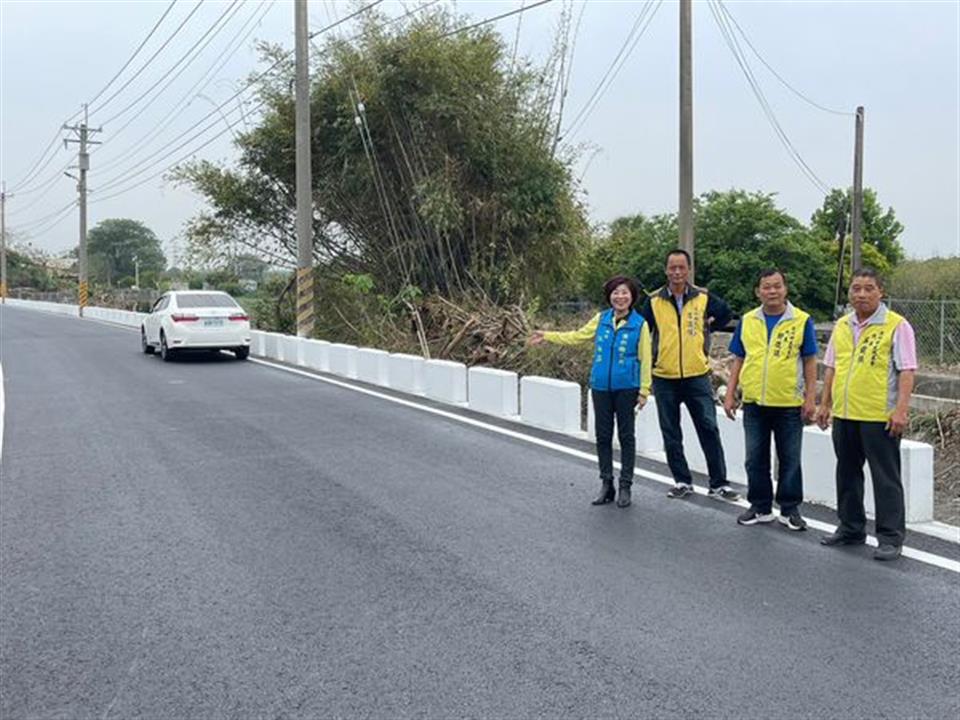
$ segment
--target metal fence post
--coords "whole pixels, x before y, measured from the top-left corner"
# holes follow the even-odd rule
[[[940,327],[939,350],[939,361],[942,366],[944,362],[944,349],[945,327],[945,308],[946,302],[941,299],[940,316]]]

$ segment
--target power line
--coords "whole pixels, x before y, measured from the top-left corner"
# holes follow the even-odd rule
[[[113,100],[140,75],[167,46],[199,9],[205,0],[199,0],[195,6],[157,50],[147,60],[140,68],[109,97],[98,106],[88,112],[92,115],[107,106]]]
[[[22,231],[27,228],[44,224],[52,218],[73,207],[77,204],[77,200],[71,200],[68,204],[51,213],[44,216],[13,225],[20,231]]]
[[[191,126],[168,142],[172,143],[184,137],[212,117],[253,86],[257,82],[265,77],[291,56],[292,51],[288,51],[262,72],[251,78],[230,97]],[[330,30],[363,12],[365,12],[382,3],[385,0],[378,0],[365,6],[339,21],[312,34],[313,37]],[[210,128],[208,127],[190,139],[194,139]],[[107,184],[111,184],[121,176],[117,176]]]
[[[528,6],[521,6],[520,8],[500,14],[460,28],[444,33],[439,36],[441,39],[447,37],[471,30],[506,18],[514,15],[521,14],[554,1],[552,0],[540,0]]]
[[[752,43],[743,29],[733,16],[731,12],[721,0],[718,4],[727,18],[732,22],[748,46],[760,61],[781,83],[785,87],[798,97],[810,105],[827,113],[843,116],[854,117],[855,113],[833,109],[822,105],[814,101],[798,90],[783,78],[764,58]]]
[[[620,49],[588,100],[568,126],[567,130],[562,134],[562,138],[571,137],[581,128],[597,106],[604,93],[613,83],[623,66],[630,57],[658,11],[663,2],[659,0],[655,6],[652,0],[648,0],[640,12]]]
[[[113,84],[136,57],[153,35],[176,4],[177,0],[172,0],[155,24],[144,39],[138,46],[133,53],[120,69],[108,82],[87,104],[91,105]]]
[[[228,132],[232,132],[236,123],[231,124],[227,121],[227,127],[198,146],[192,149],[159,171],[147,177],[128,187],[105,196],[101,196],[90,202],[95,203],[116,197],[136,188],[156,178],[161,176],[170,169],[189,158],[221,137]],[[262,101],[259,105],[255,106],[250,112],[254,112],[264,105],[266,101]],[[122,180],[130,179],[141,173],[141,171],[128,176]],[[113,185],[120,184],[120,181],[116,181]],[[154,166],[159,163],[154,162],[150,167]],[[208,126],[203,132],[210,129]],[[185,143],[176,149],[182,148]],[[149,168],[144,168],[144,171]]]
[[[155,166],[171,155],[175,153],[199,138],[222,122],[226,122],[232,130],[232,124],[227,120],[225,115],[222,115],[171,150],[164,147],[139,160],[134,171],[123,171],[99,186],[97,190],[101,191],[109,189],[143,173]],[[148,164],[143,164],[159,155],[157,160]],[[254,111],[263,105],[263,102],[252,110]],[[235,112],[231,109],[230,113]]]
[[[113,158],[98,166],[100,171],[116,166],[127,158],[129,154],[142,149],[165,130],[178,117],[177,112],[195,98],[197,93],[203,92],[209,83],[208,78],[222,69],[236,53],[275,4],[275,0],[262,0],[258,6],[229,42],[224,50],[201,76],[155,125],[142,136]],[[145,111],[147,106],[144,106],[121,126],[111,134],[111,139],[115,139]],[[164,91],[175,78],[172,78],[160,92]],[[259,11],[266,6],[262,13]]]
[[[172,0],[164,12],[144,39],[130,57],[113,77],[97,94],[90,102],[91,103],[100,97],[116,80],[135,58],[156,31],[178,0]],[[52,161],[53,155],[40,167],[46,154],[60,141],[60,128],[59,126],[53,137],[36,162],[23,179],[14,185],[12,191],[26,184],[42,172],[45,167]],[[66,124],[79,115],[79,111],[68,118],[61,124]]]
[[[385,0],[376,0],[373,2],[368,4],[339,20],[329,25],[309,34],[308,38],[311,40],[318,35],[333,29],[342,24],[368,11],[381,4]]]
[[[752,91],[772,128],[794,162],[812,184],[824,194],[828,194],[830,189],[817,175],[803,158],[790,140],[777,118],[752,72],[744,54],[731,28],[726,24],[717,0],[712,0],[708,5],[721,32],[727,45],[741,69]]]
[[[108,124],[129,111],[161,84],[182,63],[209,37],[208,44],[217,35],[242,6],[238,4],[240,0],[233,0],[207,30],[157,81],[121,110],[103,121],[102,124]],[[206,44],[191,58],[171,80],[175,80],[200,54],[206,46]],[[147,107],[161,94],[159,93],[143,107]]]

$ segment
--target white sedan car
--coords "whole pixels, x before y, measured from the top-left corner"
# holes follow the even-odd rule
[[[158,349],[163,360],[169,361],[182,350],[230,350],[240,361],[248,358],[251,338],[249,318],[241,306],[227,293],[215,291],[170,291],[160,297],[145,318],[141,327],[141,346],[144,353],[152,354]]]

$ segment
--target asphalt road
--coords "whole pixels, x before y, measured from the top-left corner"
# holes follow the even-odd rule
[[[6,307],[0,317],[0,352],[7,398],[0,498],[0,718],[218,718],[222,717],[473,718],[735,717],[740,718],[957,718],[960,709],[960,575],[906,559],[889,565],[873,562],[867,548],[824,549],[815,532],[792,534],[779,527],[738,528],[734,509],[706,500],[668,501],[661,484],[638,482],[632,509],[588,506],[597,482],[591,462],[326,383],[221,355],[167,363],[139,353],[137,335],[129,330]]]

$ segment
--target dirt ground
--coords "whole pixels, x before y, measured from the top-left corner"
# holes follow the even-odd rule
[[[932,444],[934,448],[934,472],[935,488],[934,515],[936,520],[954,525],[960,525],[960,409],[954,409],[947,412],[913,413],[908,438]]]

